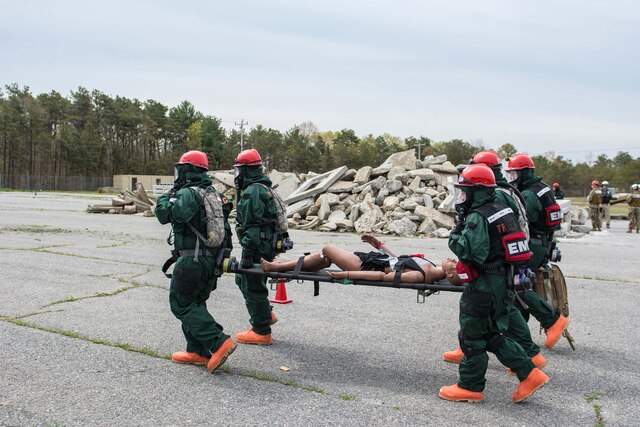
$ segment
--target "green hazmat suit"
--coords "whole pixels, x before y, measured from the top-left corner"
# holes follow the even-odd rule
[[[532,339],[529,327],[525,319],[522,314],[514,304],[508,304],[506,308],[509,318],[509,326],[505,334],[518,343],[524,349],[526,354],[531,358],[540,353],[540,349]],[[518,219],[525,212],[520,212],[520,208],[514,197],[505,191],[498,188],[495,192],[495,199],[511,208]],[[496,182],[499,186],[508,184],[506,180],[499,170],[493,170],[496,180]],[[530,289],[525,292],[533,292]]]
[[[495,270],[487,271],[478,271],[478,277],[468,283],[460,299],[460,334],[461,348],[465,354],[460,364],[458,386],[464,389],[476,392],[484,391],[486,381],[485,376],[488,363],[487,350],[493,352],[501,363],[514,371],[520,380],[525,379],[534,367],[529,357],[521,346],[507,335],[510,317],[509,307],[513,301],[513,294],[507,291],[507,268],[502,266]],[[490,236],[487,222],[481,214],[470,210],[466,217],[462,233],[452,233],[449,240],[449,247],[465,265],[477,265],[485,263],[490,254]],[[478,188],[474,192],[471,210],[495,199],[494,189]]]
[[[259,263],[261,258],[271,261],[274,259],[273,240],[277,210],[274,200],[268,190],[259,184],[263,184],[270,188],[272,184],[271,180],[263,173],[262,167],[241,166],[243,178],[240,192],[236,204],[237,233],[242,246],[242,259],[251,259],[254,264]],[[267,335],[271,333],[271,308],[268,298],[267,278],[263,276],[236,274],[236,283],[242,292],[250,318],[250,322],[254,332],[260,335]]]
[[[186,351],[195,353],[207,358],[220,347],[229,336],[223,333],[223,328],[208,311],[206,302],[217,285],[216,257],[200,255],[196,259],[194,255],[179,257],[176,262],[170,284],[169,300],[172,313],[181,321],[183,333],[187,342]],[[158,198],[155,210],[158,221],[162,224],[172,223],[175,251],[195,250],[197,237],[187,224],[190,224],[204,236],[206,236],[206,214],[201,197],[193,190],[188,187],[194,186],[204,188],[210,187],[212,183],[207,174],[190,167],[192,165],[179,165],[179,179],[185,183],[177,191],[165,193]],[[224,245],[231,249],[230,228],[227,220],[230,207],[226,202],[223,206],[225,231],[227,231]],[[200,241],[199,245],[201,254],[205,249],[204,242]],[[211,253],[217,253],[216,248],[205,248]],[[227,198],[223,198],[223,204]]]
[[[553,231],[549,231],[537,230],[532,227],[544,214],[543,207],[536,193],[528,187],[541,180],[541,177],[533,175],[533,170],[522,170],[523,178],[519,187],[525,201],[527,217],[530,225],[530,238],[529,247],[533,254],[528,266],[534,273],[544,264],[548,262],[547,255],[547,247],[553,238]],[[545,300],[532,290],[527,290],[520,296],[529,309],[525,309],[521,304],[517,303],[516,306],[521,312],[527,322],[530,314],[539,321],[543,328],[548,329],[558,320],[560,313],[556,312]]]

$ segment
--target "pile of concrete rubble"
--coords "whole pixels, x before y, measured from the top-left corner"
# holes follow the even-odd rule
[[[153,216],[152,208],[155,206],[155,201],[149,197],[142,183],[138,182],[134,191],[127,189],[121,189],[118,197],[113,197],[110,204],[94,204],[87,207],[86,212],[91,213],[128,214],[143,213],[144,216]]]
[[[384,163],[375,168],[368,166],[357,169],[349,169],[345,166],[322,174],[311,173],[301,177],[291,173],[283,173],[273,170],[269,175],[286,204],[290,227],[301,229],[316,229],[322,231],[353,231],[360,233],[393,234],[403,236],[417,236],[448,237],[454,221],[453,185],[457,178],[457,167],[447,161],[446,155],[428,156],[422,161],[417,159],[413,149],[391,155]],[[233,176],[228,173],[213,173],[215,188],[226,193],[233,185]]]
[[[416,158],[414,149],[391,155],[384,163],[375,168],[366,166],[356,170],[344,166],[322,174],[309,173],[304,175],[271,171],[269,176],[278,192],[286,202],[290,228],[336,232],[350,232],[448,238],[454,223],[455,213],[453,192],[458,173],[457,166],[448,161],[446,155],[428,156],[421,160]],[[560,201],[564,216],[563,228],[557,232],[558,236],[577,237],[587,232],[585,222],[588,217],[586,210],[572,206],[569,200]],[[211,172],[215,188],[222,193],[233,194],[233,175],[229,172]]]

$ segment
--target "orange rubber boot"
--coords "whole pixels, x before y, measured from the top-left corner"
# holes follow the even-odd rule
[[[442,387],[439,392],[439,397],[446,400],[455,401],[465,401],[473,403],[478,403],[484,401],[484,396],[482,392],[474,392],[461,388],[456,384],[451,385]]]
[[[209,362],[209,358],[201,356],[196,353],[184,351],[180,351],[172,353],[171,360],[176,363],[186,364],[205,365]]]
[[[569,323],[569,319],[561,314],[558,319],[552,326],[548,328],[546,332],[547,336],[544,343],[547,348],[550,349],[556,344],[561,337],[564,331],[567,327]]]
[[[207,372],[212,373],[217,369],[224,364],[230,354],[231,355],[238,345],[229,337],[220,347],[219,349],[214,352],[208,362],[207,367]]]
[[[546,359],[545,359],[540,352],[533,357],[531,359],[532,362],[537,368],[542,369],[547,363]],[[516,375],[514,371],[513,371],[509,368],[507,368],[507,373],[510,375]]]
[[[444,361],[449,363],[460,364],[464,354],[461,348],[457,348],[456,350],[443,353],[443,357],[442,355]]]
[[[275,313],[272,310],[271,314],[271,318],[270,325],[273,325],[278,322],[278,319]]]
[[[252,328],[248,329],[250,330],[236,334],[236,340],[240,343],[246,344],[267,345],[272,345],[272,334],[264,335],[260,335],[254,332]]]
[[[513,399],[515,403],[519,403],[523,401],[527,398],[531,396],[534,392],[543,386],[549,381],[549,377],[543,372],[539,368],[534,368],[531,372],[525,379],[521,381],[514,393],[512,395]]]

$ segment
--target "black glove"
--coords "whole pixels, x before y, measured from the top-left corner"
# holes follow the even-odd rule
[[[172,188],[172,191],[176,192],[184,186],[186,185],[186,180],[181,179],[177,179],[179,180],[174,181],[174,184]]]
[[[467,211],[464,207],[460,206],[456,206],[456,213],[455,224],[452,230],[452,233],[457,233],[457,234],[461,233],[464,228],[464,225],[466,217]]]
[[[241,265],[240,263],[241,268],[251,268],[253,265],[253,257],[254,253],[253,250],[244,249],[242,252]]]
[[[457,219],[456,222],[451,232],[452,233],[459,234],[463,231],[464,227],[464,220],[458,221]]]

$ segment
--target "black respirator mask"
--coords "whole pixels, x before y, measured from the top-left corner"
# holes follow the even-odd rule
[[[235,168],[234,166],[234,185],[237,193],[239,193],[242,188],[242,187],[244,180],[244,171],[245,167],[240,166],[236,166]]]

